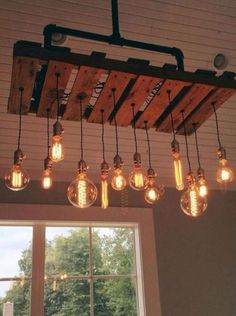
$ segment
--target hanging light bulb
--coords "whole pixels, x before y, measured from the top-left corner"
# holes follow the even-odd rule
[[[41,183],[42,188],[45,189],[50,189],[52,185],[52,161],[50,157],[50,153],[49,134],[49,116],[50,110],[48,107],[47,112],[47,156],[44,161],[44,170],[42,174]]]
[[[110,168],[106,161],[105,160],[105,151],[104,132],[104,121],[103,117],[104,111],[102,108],[101,113],[102,131],[102,142],[103,156],[103,160],[101,164],[101,207],[104,209],[108,208],[109,204],[108,185],[108,173],[110,169]]]
[[[67,196],[70,203],[74,206],[80,208],[86,208],[90,206],[96,201],[97,195],[97,189],[93,182],[89,180],[86,173],[88,168],[87,164],[86,163],[83,159],[83,128],[82,105],[82,97],[81,95],[79,99],[80,101],[80,116],[81,138],[81,158],[79,162],[78,163],[78,172],[75,180],[71,182],[67,190]]]
[[[232,170],[228,165],[226,157],[226,151],[224,147],[223,147],[221,143],[220,136],[219,128],[218,119],[215,106],[215,102],[212,102],[212,105],[215,116],[216,128],[218,144],[219,144],[219,148],[217,152],[219,160],[219,166],[216,173],[216,178],[217,182],[223,185],[226,190],[227,186],[227,185],[233,181],[234,175]]]
[[[226,188],[227,186],[227,185],[233,181],[234,175],[232,170],[228,165],[228,163],[226,157],[226,150],[222,147],[220,147],[218,151],[219,163],[219,168],[217,169],[216,178],[217,182],[224,185]]]
[[[147,203],[152,204],[154,204],[159,200],[160,196],[164,194],[164,187],[162,186],[156,186],[156,182],[155,177],[156,179],[156,174],[151,165],[151,154],[150,143],[147,126],[147,122],[145,120],[145,127],[147,140],[148,148],[149,168],[147,172],[147,180],[148,178],[147,186],[144,196]]]
[[[199,188],[196,182],[194,175],[190,172],[187,177],[188,185],[188,187],[186,191],[182,194],[180,202],[181,208],[186,215],[193,217],[197,217],[203,214],[207,207],[207,199],[199,194]]]
[[[108,208],[109,204],[108,186],[108,171],[110,170],[109,166],[105,160],[103,160],[103,161],[101,164],[101,207],[104,209]]]
[[[127,183],[122,171],[122,167],[124,163],[122,159],[119,155],[119,150],[118,135],[118,131],[116,118],[116,114],[115,113],[114,120],[115,124],[116,142],[116,154],[114,158],[114,175],[111,182],[111,185],[114,190],[119,191],[123,190],[126,187]],[[116,89],[114,88],[112,88],[113,103],[114,109],[116,104],[115,99],[115,93]]]
[[[172,154],[173,160],[174,172],[176,189],[180,191],[184,189],[184,185],[182,171],[182,166],[180,158],[180,147],[179,143],[176,139],[175,131],[174,126],[174,122],[172,112],[170,114],[171,120],[172,132],[173,136],[173,140],[171,143]],[[170,108],[171,100],[171,90],[167,90],[168,97],[169,101],[169,106]]]
[[[207,182],[206,182],[204,169],[201,166],[200,155],[198,143],[197,130],[196,131],[197,124],[195,123],[193,123],[193,126],[195,138],[196,152],[197,152],[198,166],[197,174],[198,182],[199,193],[201,197],[206,197],[208,194],[208,189]]]
[[[62,134],[64,131],[62,125],[59,120],[60,109],[59,90],[59,78],[60,74],[58,73],[56,73],[56,79],[57,105],[57,119],[53,126],[53,132],[52,143],[50,151],[50,157],[53,162],[59,162],[63,160],[64,158],[64,147],[62,141]]]
[[[133,126],[135,145],[135,152],[133,158],[134,164],[133,169],[130,174],[129,177],[129,185],[135,190],[139,191],[143,190],[147,187],[148,179],[144,173],[143,172],[141,162],[141,156],[139,152],[138,153],[137,143],[136,130],[135,121],[135,117],[134,108],[135,104],[133,103],[130,105],[132,106],[133,120]]]
[[[74,206],[80,208],[86,208],[90,206],[96,201],[97,195],[97,189],[95,185],[89,180],[86,174],[86,172],[88,168],[84,160],[82,159],[81,159],[78,164],[78,173],[76,179],[72,181],[67,190],[67,196],[70,203]]]
[[[5,176],[5,186],[14,191],[19,191],[24,189],[28,184],[30,179],[27,173],[22,166],[23,159],[25,159],[25,156],[20,148],[21,134],[22,113],[23,99],[23,93],[24,89],[23,88],[19,88],[20,94],[20,99],[19,120],[19,126],[18,145],[17,149],[14,153],[14,163],[10,170]]]
[[[197,217],[199,216],[206,210],[207,206],[207,202],[206,193],[203,197],[201,194],[204,193],[203,187],[200,195],[200,188],[198,184],[197,185],[196,180],[192,172],[190,159],[189,154],[187,135],[185,123],[184,112],[185,111],[181,110],[182,116],[184,131],[187,158],[188,162],[189,170],[187,177],[186,177],[188,184],[187,190],[183,193],[180,200],[180,204],[181,208],[186,215],[193,217]],[[201,176],[205,175],[202,172]],[[198,145],[197,148],[198,150]],[[199,151],[198,154],[199,156]],[[199,161],[200,163],[200,158]]]

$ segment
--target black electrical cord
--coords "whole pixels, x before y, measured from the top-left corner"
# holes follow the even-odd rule
[[[201,169],[200,155],[198,141],[197,133],[196,128],[196,123],[193,123],[193,126],[195,138],[196,149],[197,153],[197,157],[199,169]]]
[[[104,109],[101,109],[101,115],[102,131],[102,147],[103,161],[105,161],[105,149],[104,134]]]
[[[50,110],[48,107],[47,109],[47,154],[49,158],[50,154],[50,134],[49,119]]]
[[[116,118],[116,114],[115,112],[114,119],[115,126],[116,140],[116,154],[118,155],[119,150],[118,135],[118,131]],[[114,88],[112,88],[113,104],[115,110],[116,101],[115,103],[115,93],[116,89]]]
[[[184,130],[185,142],[186,146],[186,150],[187,158],[189,169],[189,173],[191,173],[192,172],[190,159],[189,154],[188,144],[187,137],[186,127],[185,124],[184,112],[183,110],[181,111],[183,124]]]
[[[82,109],[82,96],[80,96],[79,99],[80,103],[79,101],[80,105],[80,122],[81,136],[80,140],[81,144],[81,160],[83,160],[83,124]]]
[[[212,102],[212,106],[214,111],[215,117],[216,127],[217,135],[218,143],[220,148],[222,147],[220,137],[219,126],[218,121],[218,117],[216,112],[215,103],[216,102]]]
[[[23,94],[24,88],[22,87],[19,88],[20,94],[20,101],[19,116],[19,127],[18,142],[18,151],[20,148],[21,135],[22,127],[22,115],[23,99]]]
[[[134,108],[135,104],[133,102],[131,105],[132,109],[133,119],[133,129],[134,133],[135,147],[135,151],[137,154],[138,150],[137,141],[136,130],[136,126],[135,115]]]
[[[59,79],[60,73],[57,72],[55,73],[56,77],[56,90],[57,106],[57,121],[59,120],[60,108],[59,92]]]
[[[172,112],[170,112],[171,123],[173,136],[173,140],[175,140],[175,135],[174,122]],[[171,90],[167,90],[168,98],[169,102],[169,106],[170,108],[171,100]]]
[[[149,166],[150,170],[152,168],[151,159],[151,154],[150,141],[148,131],[147,125],[147,121],[143,122],[145,123],[145,128],[147,141],[148,147],[148,154],[149,162]]]

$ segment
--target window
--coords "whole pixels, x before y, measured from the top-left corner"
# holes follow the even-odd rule
[[[32,244],[32,265],[31,277],[26,275],[23,282],[32,282],[28,289],[30,305],[23,316],[44,316],[45,314],[58,316],[68,315],[73,316],[73,311],[68,312],[67,306],[83,306],[83,315],[90,316],[107,316],[107,310],[112,310],[111,315],[126,315],[128,309],[133,315],[146,316],[160,316],[159,288],[156,259],[155,235],[153,221],[153,213],[152,209],[128,208],[125,213],[119,208],[110,207],[108,211],[93,207],[85,211],[76,211],[71,207],[60,205],[0,204],[0,227],[12,225],[18,225],[19,231],[23,231],[23,226],[31,230],[31,235],[26,244],[21,243],[20,253]],[[76,241],[72,252],[81,251],[87,255],[84,257],[77,257],[77,264],[73,268],[73,261],[69,261],[71,254],[69,241],[72,233],[84,236],[83,242]],[[84,294],[78,298],[82,304],[76,304],[74,288]],[[18,279],[14,281],[19,285],[21,280],[19,273],[24,271],[17,270],[9,278],[17,275]],[[120,304],[116,304],[125,297],[126,301],[118,311],[114,309]],[[57,238],[62,239],[60,246],[55,248]],[[58,312],[49,309],[57,303]],[[60,256],[55,257],[60,248],[64,253]],[[11,304],[4,306],[11,312]],[[0,253],[5,244],[1,242]],[[15,262],[18,269],[19,256]],[[71,295],[61,295],[70,291]],[[52,296],[47,296],[46,291],[50,292]],[[10,239],[11,234],[9,232],[6,237]],[[14,313],[14,316],[21,316],[21,314]],[[64,260],[53,260],[60,257]],[[0,281],[3,275],[0,270]],[[31,260],[29,255],[27,262]],[[66,264],[62,263],[66,258]],[[121,310],[125,306],[125,311]]]
[[[0,267],[0,315],[11,315],[14,308],[18,311],[16,316],[22,316],[29,315],[31,283],[32,246],[32,227],[24,227],[0,226],[0,254],[1,252]]]

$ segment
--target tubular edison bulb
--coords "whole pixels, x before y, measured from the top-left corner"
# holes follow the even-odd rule
[[[59,162],[63,160],[64,158],[64,147],[62,143],[62,136],[61,136],[64,131],[62,126],[60,122],[57,120],[55,124],[53,126],[53,131],[52,144],[50,150],[50,157],[53,162]]]
[[[179,147],[179,143],[175,140],[173,140],[171,145],[172,149],[173,162],[174,166],[175,181],[176,185],[176,189],[180,191],[184,189],[184,185],[182,173],[182,165],[180,159]]]
[[[14,191],[19,191],[24,189],[28,184],[30,179],[27,173],[22,166],[22,162],[25,157],[21,149],[17,149],[14,153],[14,163],[12,167],[9,172],[5,175],[5,185],[10,189]]]
[[[136,152],[134,155],[134,166],[133,170],[130,174],[129,179],[129,183],[131,187],[135,190],[139,191],[144,190],[147,186],[148,182],[148,178],[144,174],[141,167],[141,156],[140,154]]]
[[[206,197],[208,194],[208,189],[207,184],[205,178],[205,173],[204,171],[200,166],[197,171],[198,179],[198,183],[199,195],[202,197]]]
[[[206,197],[203,197],[199,194],[199,190],[196,184],[195,177],[191,174],[189,174],[187,179],[188,179],[189,184],[188,185],[188,189],[182,194],[180,203],[182,211],[189,216],[193,217],[197,217],[199,216],[206,210],[207,206],[207,201]]]
[[[51,171],[50,169],[46,169],[43,171],[41,184],[43,189],[50,189],[52,185],[52,178]]]
[[[107,161],[103,161],[101,165],[101,207],[104,209],[108,208],[109,204],[108,186],[108,172],[110,168],[106,162]]]
[[[117,154],[114,158],[114,175],[111,182],[111,185],[114,190],[119,191],[123,190],[126,186],[127,183],[125,177],[124,177],[122,172],[122,168],[121,168],[123,164],[122,158]]]
[[[97,195],[97,189],[95,185],[89,180],[86,174],[87,166],[86,164],[82,159],[79,163],[78,174],[75,180],[71,182],[67,190],[67,196],[70,203],[76,207],[81,208],[86,208],[90,206],[96,201]]]

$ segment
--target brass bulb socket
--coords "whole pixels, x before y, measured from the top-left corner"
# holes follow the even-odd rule
[[[44,160],[44,167],[45,171],[47,169],[52,169],[52,159],[51,161],[50,157],[46,157]]]
[[[78,172],[81,173],[85,173],[88,169],[89,168],[86,163],[82,158],[78,163]]]
[[[64,130],[62,126],[62,125],[58,119],[54,124],[53,127],[53,136],[55,136],[63,134]]]
[[[218,150],[217,153],[220,160],[226,160],[226,152],[225,148],[221,146]]]
[[[27,158],[26,157],[20,148],[18,148],[14,153],[14,164],[21,164],[23,160],[23,159]]]
[[[119,155],[118,153],[114,158],[114,167],[115,169],[120,168],[124,165],[124,163],[122,159]]]
[[[137,152],[135,152],[133,156],[133,160],[135,165],[138,166],[142,165],[141,164],[141,154]]]
[[[179,155],[180,150],[180,146],[178,141],[175,139],[171,142],[171,147],[173,155],[177,155],[177,154]],[[177,156],[176,158],[178,158]]]

